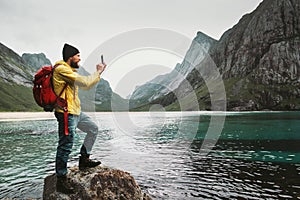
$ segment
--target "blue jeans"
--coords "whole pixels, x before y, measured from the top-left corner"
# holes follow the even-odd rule
[[[69,156],[72,150],[74,136],[76,132],[76,128],[78,128],[82,131],[87,133],[80,151],[80,155],[89,155],[91,151],[97,136],[98,132],[98,128],[96,124],[92,121],[90,117],[85,114],[81,112],[79,116],[70,114],[68,116],[68,126],[69,134],[66,136],[64,132],[64,114],[62,113],[55,112],[55,117],[57,118],[58,124],[59,139],[58,144],[56,156],[56,163],[55,167],[57,176],[62,176],[67,174],[67,164]]]

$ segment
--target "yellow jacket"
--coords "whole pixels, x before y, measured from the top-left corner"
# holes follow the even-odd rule
[[[55,68],[53,75],[53,82],[54,90],[57,95],[62,91],[66,83],[68,83],[67,87],[64,91],[61,96],[62,98],[67,99],[68,107],[68,113],[76,115],[79,115],[81,111],[80,100],[78,96],[78,87],[87,90],[94,86],[100,79],[100,76],[98,72],[95,72],[94,74],[87,76],[82,76],[77,73],[77,70],[68,65],[66,62],[62,61],[58,61],[55,65],[59,65]],[[57,107],[55,111],[59,112],[63,112],[63,110],[62,110],[58,108]]]

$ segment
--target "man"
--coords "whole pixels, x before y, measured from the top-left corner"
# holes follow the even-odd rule
[[[83,170],[87,168],[94,167],[101,164],[101,162],[90,160],[90,154],[99,129],[96,124],[92,121],[90,117],[83,113],[81,111],[80,101],[78,95],[78,87],[84,89],[89,89],[99,82],[101,73],[106,69],[106,64],[100,64],[96,65],[96,72],[89,76],[82,76],[76,73],[78,67],[79,69],[80,54],[78,49],[66,43],[63,48],[63,61],[58,61],[55,65],[56,67],[53,74],[53,83],[55,94],[61,94],[61,98],[65,99],[67,104],[67,111],[59,107],[55,108],[55,113],[58,123],[59,140],[57,149],[55,166],[57,178],[56,188],[58,192],[69,194],[74,193],[74,190],[67,180],[67,162],[72,149],[74,135],[77,128],[87,133],[80,151],[79,165],[79,169]]]

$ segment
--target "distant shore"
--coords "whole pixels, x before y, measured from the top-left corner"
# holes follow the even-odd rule
[[[0,112],[0,121],[15,121],[32,120],[40,120],[55,119],[54,114],[53,112]]]
[[[55,119],[54,113],[52,112],[0,112],[0,122],[7,121],[19,121],[36,120],[40,120]],[[279,112],[277,113],[288,112],[300,112],[298,111],[240,111],[242,112],[234,111],[186,111],[186,113],[192,113],[204,115],[209,114],[213,114],[230,115],[240,113],[244,113],[242,114],[249,113],[274,113]],[[110,114],[113,112],[103,112],[102,113]],[[91,115],[93,115],[89,112],[85,112],[86,114]],[[144,113],[142,112],[128,112],[131,113]],[[117,113],[125,113],[123,112],[114,112]],[[177,111],[172,111],[169,113],[175,112]],[[178,111],[176,112],[180,112],[182,111]],[[91,112],[94,113],[96,112]]]

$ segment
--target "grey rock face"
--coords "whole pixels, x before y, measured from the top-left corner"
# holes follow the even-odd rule
[[[130,97],[131,100],[135,100],[131,106],[132,107],[136,107],[136,102],[140,102],[137,104],[142,104],[147,103],[162,96],[167,94],[177,88],[180,84],[192,70],[196,65],[200,63],[207,54],[208,51],[212,44],[216,42],[215,40],[201,32],[198,32],[185,56],[184,60],[181,64],[177,64],[174,70],[167,74],[158,76],[152,80],[141,86],[137,87]]]
[[[7,47],[0,43],[0,79],[4,82],[10,84],[14,83],[28,87],[29,87],[33,84],[31,84],[33,76],[31,75],[35,72],[33,71],[22,58],[13,51]]]
[[[23,53],[25,54],[22,54],[22,59],[35,70],[37,70],[41,68],[42,66],[51,65],[51,61],[42,53],[36,54]]]
[[[272,70],[282,74],[283,71],[287,71],[294,76],[299,76],[296,69],[300,67],[299,62],[299,48],[300,26],[299,18],[300,16],[300,2],[296,0],[289,0],[285,1],[277,0],[265,0],[253,13],[246,15],[240,20],[238,24],[224,34],[217,45],[213,49],[212,56],[219,68],[224,78],[237,77],[244,77],[256,70],[265,68],[267,72]],[[263,73],[258,74],[263,76]]]
[[[79,96],[81,100],[81,102],[82,110],[91,112],[98,111],[111,111],[113,106],[114,110],[115,111],[119,111],[128,110],[128,102],[124,99],[112,91],[109,82],[102,78],[101,79],[97,84],[94,89],[88,90],[89,91],[83,90],[79,90]],[[78,73],[84,76],[90,75],[83,67],[79,67]]]
[[[209,52],[210,58],[204,58],[202,62],[197,66],[197,70],[191,71],[186,78],[193,87],[193,91],[197,92],[200,105],[202,102],[202,109],[211,109],[209,101],[206,100],[210,98],[210,93],[200,93],[205,87],[204,81],[209,59],[213,60],[221,75],[226,89],[227,110],[298,110],[300,106],[299,96],[300,80],[300,0],[264,0],[252,13],[244,15],[236,25],[224,33],[218,42],[217,42],[210,48]],[[178,89],[183,97],[188,95],[190,91],[185,89],[182,82]],[[213,75],[209,75],[211,80],[214,79]],[[175,102],[177,99],[173,99],[168,102]]]
[[[135,200],[151,200],[151,197],[145,193],[143,193],[133,177],[127,172],[115,169],[104,167],[100,166],[83,171],[79,171],[77,166],[70,169],[68,176],[69,181],[74,188],[77,193],[68,195],[56,192],[56,175],[54,174],[49,176],[45,178],[44,184],[43,199],[46,200],[53,200],[60,199],[67,200],[78,199],[91,200],[95,199],[104,200],[110,199]]]
[[[244,79],[248,79],[248,83],[245,82],[245,89],[248,93],[240,97],[240,104],[250,101],[253,102],[251,108],[244,106],[243,110],[259,110],[263,109],[278,110],[292,110],[299,106],[300,101],[295,100],[300,98],[298,91],[300,80],[300,5],[299,0],[289,0],[285,1],[277,0],[264,0],[261,4],[254,12],[243,17],[238,24],[226,33],[214,50],[212,56],[220,70],[225,81],[233,78]],[[228,100],[229,109],[235,109]],[[226,87],[230,90],[232,88]],[[218,59],[216,55],[219,55]]]

